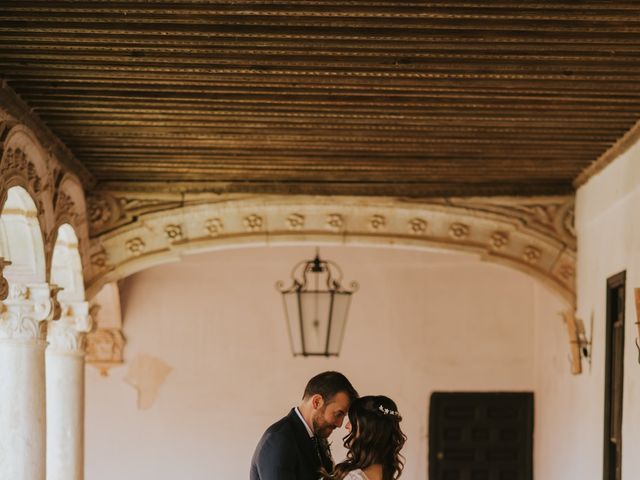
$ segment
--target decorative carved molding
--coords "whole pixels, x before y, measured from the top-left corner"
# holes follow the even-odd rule
[[[136,237],[126,241],[125,246],[128,251],[132,254],[138,256],[136,255],[141,255],[144,251],[146,246],[145,242],[140,237]]]
[[[132,194],[117,196],[104,192],[98,191],[87,195],[87,208],[89,219],[90,236],[94,237],[119,227],[135,222],[138,217],[149,213],[176,208],[184,204],[179,196],[173,196],[163,199],[138,197]]]
[[[570,249],[575,250],[576,246],[576,234],[574,224],[574,197],[532,197],[528,198],[510,197],[482,197],[446,199],[442,203],[457,207],[463,207],[478,213],[494,214],[502,218],[507,218],[519,223],[526,228],[539,232],[549,238],[554,238],[567,245]]]
[[[123,363],[123,350],[125,343],[125,338],[120,328],[99,328],[94,331],[86,334],[86,361],[98,368],[103,376],[106,376],[110,368]]]
[[[168,224],[164,230],[165,234],[170,241],[174,242],[179,241],[183,239],[183,234],[181,225],[173,224]]]
[[[36,195],[40,193],[43,189],[42,187],[43,183],[37,173],[35,165],[29,159],[25,151],[20,148],[9,147],[4,153],[0,167],[0,173],[2,177],[9,177],[13,175],[17,175],[26,178],[31,191]]]
[[[387,222],[385,217],[381,215],[376,214],[371,217],[369,221],[369,226],[371,230],[376,231],[380,231],[385,229],[386,225]]]
[[[547,283],[571,303],[575,301],[575,238],[572,234],[572,198],[439,199],[419,202],[386,198],[340,197],[325,198],[305,196],[257,196],[222,200],[219,196],[213,203],[196,205],[142,215],[136,222],[105,234],[94,240],[92,252],[100,252],[100,259],[108,257],[110,265],[88,279],[89,292],[94,292],[106,281],[112,281],[196,248],[201,251],[210,245],[212,249],[248,242],[273,245],[278,243],[330,241],[438,247],[480,254],[482,258],[523,270]],[[160,234],[168,224],[181,226],[183,237],[179,243]],[[295,208],[295,228],[291,227],[292,208]],[[266,235],[255,236],[256,231]],[[224,224],[224,236],[220,234]]]
[[[456,222],[452,223],[449,229],[449,235],[455,240],[464,240],[469,237],[470,233],[470,227],[464,223]]]
[[[205,223],[205,229],[208,234],[213,237],[218,235],[222,233],[224,229],[223,221],[219,218],[210,218]]]
[[[8,297],[3,301],[3,308],[0,314],[0,340],[36,341],[45,340],[47,321],[50,317],[52,309],[51,292],[48,283],[23,285],[17,284],[10,285]]]
[[[342,229],[345,223],[344,218],[341,214],[333,213],[329,213],[326,218],[326,224],[328,229],[332,231],[338,231]]]
[[[253,213],[245,217],[244,218],[243,222],[247,230],[251,232],[256,232],[262,230],[264,221],[261,216],[254,213]]]
[[[409,221],[409,226],[410,232],[416,235],[422,235],[427,232],[427,228],[428,222],[421,218],[416,217]]]
[[[95,184],[95,180],[86,168],[73,154],[67,147],[48,127],[38,116],[31,107],[26,104],[4,81],[0,87],[0,103],[5,111],[16,121],[24,125],[31,130],[38,139],[44,149],[49,152],[63,165],[65,169],[77,176],[85,187],[91,187]]]
[[[92,319],[89,313],[89,307],[88,302],[62,302],[61,307],[61,316],[59,320],[49,323],[48,328],[47,339],[49,344],[48,349],[54,352],[77,353],[82,355],[85,351],[86,333],[90,331],[92,327]]]
[[[294,230],[301,230],[304,226],[305,216],[297,213],[295,213],[288,216],[286,220],[287,225],[289,229]]]
[[[509,241],[509,236],[508,232],[501,231],[497,231],[492,233],[490,239],[490,245],[493,250],[498,251],[503,250],[507,245]]]
[[[4,269],[12,263],[2,257],[0,257],[0,300],[6,299],[9,293],[9,284],[6,278],[4,278],[3,273]]]

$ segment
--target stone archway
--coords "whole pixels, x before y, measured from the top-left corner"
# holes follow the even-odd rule
[[[184,254],[244,245],[266,245],[300,243],[370,244],[418,248],[433,248],[476,253],[488,261],[504,264],[532,275],[546,284],[571,304],[575,305],[575,234],[573,230],[573,197],[437,199],[422,201],[387,198],[280,196],[235,196],[191,199],[156,199],[100,194],[89,199],[89,211],[92,222],[91,270],[87,283],[90,298],[103,285],[146,268],[179,259]]]

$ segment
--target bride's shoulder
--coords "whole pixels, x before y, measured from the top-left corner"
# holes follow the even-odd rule
[[[368,480],[367,478],[361,469],[357,469],[350,472],[344,477],[344,480]]]

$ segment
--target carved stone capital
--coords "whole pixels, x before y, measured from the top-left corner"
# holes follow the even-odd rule
[[[40,284],[10,285],[8,297],[3,303],[3,308],[0,317],[0,340],[36,341],[45,339],[47,322],[50,317],[53,307],[50,286],[45,283]]]
[[[55,352],[76,353],[84,354],[86,343],[86,333],[90,331],[92,327],[92,319],[89,313],[89,307],[88,302],[61,302],[61,315],[60,319],[49,324],[47,338],[49,345],[48,349]]]

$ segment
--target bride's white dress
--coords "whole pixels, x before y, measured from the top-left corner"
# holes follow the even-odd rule
[[[348,473],[344,478],[344,480],[369,480],[368,478],[361,469],[357,469]]]

